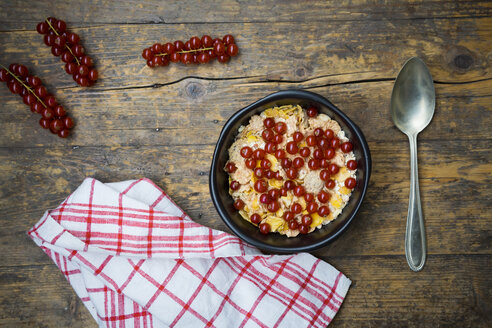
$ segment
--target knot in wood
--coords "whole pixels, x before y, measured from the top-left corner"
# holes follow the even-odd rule
[[[195,82],[190,82],[186,87],[185,89],[186,93],[187,96],[192,99],[196,99],[201,97],[205,94],[205,90],[202,84]]]
[[[459,68],[462,69],[467,69],[472,66],[473,62],[473,58],[470,55],[466,54],[459,54],[461,55],[457,55],[454,59],[454,65]]]
[[[305,69],[304,67],[299,67],[301,68],[297,68],[296,71],[296,75],[300,77],[302,77],[306,74]]]

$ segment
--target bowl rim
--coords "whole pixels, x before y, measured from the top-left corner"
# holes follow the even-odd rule
[[[336,239],[347,229],[358,212],[366,195],[372,168],[372,162],[368,145],[366,140],[360,129],[351,119],[328,100],[319,94],[303,90],[295,89],[279,91],[266,96],[237,111],[227,120],[222,129],[218,138],[213,154],[209,177],[209,189],[212,201],[220,217],[234,234],[244,241],[252,245],[261,249],[281,253],[287,253],[311,251],[323,247]],[[354,132],[361,143],[366,168],[361,195],[357,202],[351,215],[347,218],[345,222],[335,233],[324,239],[312,244],[302,246],[282,247],[272,245],[264,243],[252,237],[233,224],[226,211],[219,197],[215,171],[217,166],[219,149],[223,148],[225,141],[225,135],[238,120],[252,110],[269,102],[280,100],[285,98],[295,98],[323,104],[338,115],[343,118]]]

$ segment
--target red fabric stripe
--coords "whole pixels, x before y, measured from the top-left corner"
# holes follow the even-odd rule
[[[279,276],[281,275],[283,270],[287,263],[291,258],[286,259],[288,260],[283,261],[279,269],[273,278],[272,278],[267,286],[262,292],[251,308],[246,315],[239,327],[244,327],[251,317],[251,316],[256,308],[260,303],[263,298],[268,292],[276,281]]]
[[[66,230],[64,230],[57,235],[51,240],[50,244],[55,245],[57,240],[59,239],[64,232],[66,232]]]
[[[330,293],[333,291],[335,296],[339,298],[343,301],[344,298],[337,293],[333,288],[324,281],[321,280],[315,276],[313,276],[310,284],[317,288],[321,288],[321,293],[324,294]],[[291,263],[291,264],[293,270],[293,266],[299,270],[294,273],[294,275],[299,275],[299,271],[305,273],[303,274],[307,274],[307,271],[296,263]],[[313,284],[316,283],[320,285],[316,286]],[[341,304],[341,302],[338,303]]]
[[[183,250],[184,232],[184,222],[182,221],[180,221],[179,233],[178,250],[178,255],[181,259],[183,256]]]
[[[113,257],[114,256],[107,256],[105,260],[103,262],[94,272],[94,274],[97,276],[101,271],[102,273],[102,271],[107,264]]]
[[[90,242],[91,230],[91,226],[92,206],[94,191],[95,181],[97,180],[92,180],[91,185],[90,191],[88,208],[87,219],[86,238],[85,239],[86,246],[84,250],[85,252]]]
[[[178,315],[176,316],[174,320],[171,324],[170,326],[172,327],[176,325],[177,323],[181,318],[188,310],[195,299],[201,290],[208,280],[208,279],[216,267],[219,262],[220,261],[214,261],[213,263],[205,275],[201,280],[199,285],[195,290],[194,292]]]
[[[332,291],[324,301],[322,307],[321,305],[315,315],[310,322],[310,325],[314,325],[318,320],[318,318],[322,313],[323,309],[329,304],[332,298],[334,293]],[[336,290],[342,274],[340,271],[335,281],[333,288],[333,290]],[[332,320],[329,316],[327,319],[325,319],[328,323]],[[319,322],[320,326],[324,322]]]
[[[241,270],[237,275],[235,280],[234,280],[226,294],[222,296],[223,299],[218,309],[214,315],[207,324],[206,327],[211,327],[216,319],[220,314],[225,306],[226,302],[233,303],[229,297],[237,284],[240,281],[244,274],[251,267],[254,262],[258,260],[258,257],[254,257],[254,258],[247,262],[247,263]],[[267,328],[261,321],[254,316],[251,316],[252,320],[256,323],[261,327]],[[246,310],[239,307],[238,311],[244,315],[247,314]]]
[[[153,278],[144,272],[139,269],[135,270],[155,286],[157,287],[157,290],[150,300],[147,303],[144,307],[145,309],[149,309],[150,307],[157,297],[164,289],[167,284],[172,278],[176,272],[183,262],[183,260],[176,260],[176,264],[175,265],[166,278],[162,284],[157,283]]]
[[[133,269],[127,279],[118,290],[119,294],[120,292],[121,294],[126,287],[131,281],[134,276],[145,261],[146,260],[141,260],[136,264],[134,264],[129,258],[128,261],[133,267]]]
[[[117,294],[118,298],[118,312],[120,317],[125,315],[125,309],[124,300],[124,296],[121,294],[119,293]],[[125,320],[123,319],[124,320],[119,320],[119,324],[120,328],[125,328]],[[135,314],[131,314],[132,316]]]
[[[153,216],[153,208],[151,208],[149,212],[149,230],[147,238],[147,257],[150,258],[152,257],[152,238]]]
[[[293,305],[296,301],[299,296],[306,287],[308,284],[316,268],[320,261],[318,258],[312,267],[307,277],[304,281],[300,286],[298,290],[285,309],[275,324],[273,328],[279,327],[280,324],[286,315],[292,308]]]
[[[266,283],[264,282],[265,276],[268,280],[269,278],[264,275],[258,276],[258,271],[252,267],[245,273],[244,278],[248,280],[261,289],[266,288]],[[302,318],[308,321],[310,315],[314,315],[314,311],[312,311],[312,308],[307,307],[299,309],[293,308],[292,311]],[[270,296],[278,301],[282,304],[286,306],[288,305],[286,298],[292,297],[291,295],[287,296],[275,289],[273,289]],[[244,264],[244,263],[235,262],[241,258],[227,258],[227,261],[225,261],[234,272],[239,273],[240,269]],[[299,307],[300,307],[300,304],[294,303]]]
[[[123,229],[123,205],[122,203],[123,193],[120,193],[118,199],[119,206],[118,215],[118,227],[117,244],[116,255],[118,256],[121,252],[121,248]]]

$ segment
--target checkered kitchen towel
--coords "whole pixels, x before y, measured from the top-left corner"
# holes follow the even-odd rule
[[[102,327],[326,327],[339,309],[350,285],[350,280],[330,265],[306,253],[291,255],[265,255],[232,235],[202,226],[194,222],[152,181],[145,179],[105,184],[88,177],[78,189],[57,208],[46,212],[39,222],[27,233],[54,261],[97,322]]]

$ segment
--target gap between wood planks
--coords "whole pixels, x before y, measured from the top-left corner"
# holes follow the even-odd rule
[[[405,257],[405,253],[397,254],[380,254],[374,255],[370,254],[364,255],[328,255],[316,254],[320,250],[310,253],[317,257],[325,260],[330,262],[330,259],[347,259],[354,260],[358,259],[365,260],[369,258],[374,259],[374,258],[385,259],[397,259],[402,258],[402,263],[406,262]],[[478,258],[482,257],[484,258],[488,258],[492,257],[492,254],[482,253],[460,253],[438,254],[431,254],[427,253],[427,261],[434,259],[444,259],[457,256],[471,258]],[[4,264],[0,265],[0,268],[19,268],[30,267],[34,268],[38,267],[43,268],[41,267],[51,266],[55,263],[48,258],[46,258],[46,262],[43,262],[35,264],[26,264],[6,265]],[[271,253],[265,252],[263,254],[267,255]]]
[[[230,21],[215,21],[211,22],[187,21],[182,21],[166,22],[161,16],[159,20],[151,20],[139,22],[91,22],[92,25],[84,25],[85,22],[71,21],[72,28],[82,29],[97,28],[118,25],[181,25],[185,24],[194,25],[207,25],[230,24],[265,24],[288,23],[308,23],[304,20],[294,20],[290,19],[286,20],[273,20],[275,21],[261,20],[239,21],[238,20]],[[330,21],[343,22],[358,22],[363,21],[372,22],[389,21],[387,22],[398,21],[427,20],[455,20],[478,19],[488,18],[492,17],[491,15],[469,15],[465,16],[454,16],[412,17],[392,18],[382,17],[380,18],[366,17],[350,19],[344,18],[330,18]],[[33,30],[19,29],[13,29],[11,30],[0,30],[0,33],[23,32],[30,32]],[[326,18],[323,19],[315,20],[310,20],[309,23],[326,23]],[[34,26],[38,22],[33,22]]]
[[[179,83],[190,79],[212,81],[223,81],[259,78],[260,76],[232,77],[216,78],[210,77],[194,76],[192,75],[183,77],[177,80],[165,83],[156,83],[148,85],[134,86],[130,86],[118,88],[112,88],[100,89],[92,88],[96,91],[101,92],[153,88],[159,88]],[[299,84],[327,77],[344,75],[362,73],[369,73],[367,72],[352,72],[350,73],[345,73],[330,75],[324,75],[302,80],[289,80],[269,79],[246,82],[246,85],[250,85],[271,83]],[[366,79],[354,80],[342,82],[328,83],[320,85],[307,87],[298,86],[299,89],[307,90],[331,86],[373,83],[394,81],[397,78],[386,78],[382,78]],[[460,81],[456,82],[450,81],[445,81],[433,80],[434,84],[443,85],[460,85],[476,83],[492,80],[492,78],[487,78],[483,79],[479,79],[470,81]],[[72,86],[68,87],[61,87],[57,89],[64,90],[78,88],[77,86]]]

